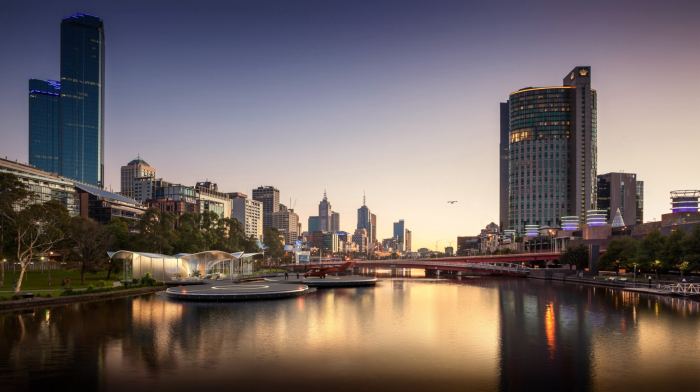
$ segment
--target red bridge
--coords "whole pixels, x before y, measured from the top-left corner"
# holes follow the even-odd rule
[[[530,265],[540,265],[553,260],[558,260],[560,253],[556,252],[533,253],[487,256],[463,256],[440,258],[418,259],[367,260],[357,261],[354,267],[359,268],[414,268],[430,270],[468,271],[495,274],[526,276],[531,271]],[[339,262],[312,263],[314,265],[328,264],[333,266]]]

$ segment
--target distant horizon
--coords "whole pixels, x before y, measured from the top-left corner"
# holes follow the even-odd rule
[[[217,183],[222,192],[242,192],[252,199],[252,189],[264,184],[279,188],[281,204],[295,203],[304,232],[308,230],[308,216],[315,216],[325,188],[333,210],[340,213],[340,230],[354,232],[363,198],[378,221],[377,240],[392,237],[392,224],[402,219],[412,234],[412,249],[456,246],[456,237],[475,235],[489,223],[498,223],[499,103],[507,100],[510,93],[526,87],[560,86],[562,78],[576,66],[592,66],[592,87],[598,91],[598,174],[622,171],[635,174],[645,185],[644,222],[657,220],[670,211],[670,191],[700,188],[697,172],[690,162],[700,141],[694,105],[700,82],[696,72],[700,59],[699,1],[592,1],[585,5],[547,1],[525,4],[513,1],[474,4],[437,1],[371,2],[270,1],[200,2],[195,9],[185,2],[168,2],[166,6],[129,0],[116,4],[81,1],[6,4],[0,26],[0,50],[10,60],[0,65],[0,156],[27,163],[28,79],[59,79],[60,19],[82,11],[104,19],[106,48],[105,117],[105,189],[119,191],[120,168],[139,155],[156,169],[158,179],[188,185],[207,180]]]

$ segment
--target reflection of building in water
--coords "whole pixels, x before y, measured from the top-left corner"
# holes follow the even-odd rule
[[[587,320],[587,298],[580,293],[562,289],[545,282],[521,279],[503,282],[499,285],[500,289],[501,338],[500,343],[501,390],[559,390],[574,391],[590,389],[591,369],[591,343],[593,330]]]

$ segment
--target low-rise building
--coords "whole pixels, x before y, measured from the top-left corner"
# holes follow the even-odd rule
[[[87,185],[75,182],[74,185],[77,196],[80,200],[80,215],[90,218],[101,224],[108,224],[111,219],[116,218],[124,218],[135,222],[146,211],[146,207],[132,199],[120,195]]]

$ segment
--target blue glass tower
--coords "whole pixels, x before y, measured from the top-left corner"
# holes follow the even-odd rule
[[[56,81],[29,79],[29,163],[44,171],[55,173],[60,173],[60,111],[60,83]]]
[[[104,187],[104,109],[105,51],[103,21],[98,17],[86,14],[79,13],[62,19],[61,28],[61,54],[60,81],[29,79],[29,163],[40,169],[51,172],[98,187]]]
[[[60,167],[62,175],[85,183],[102,187],[104,183],[104,92],[105,70],[105,48],[103,22],[98,16],[79,13],[62,19],[61,28],[61,97],[60,102],[61,152]]]

